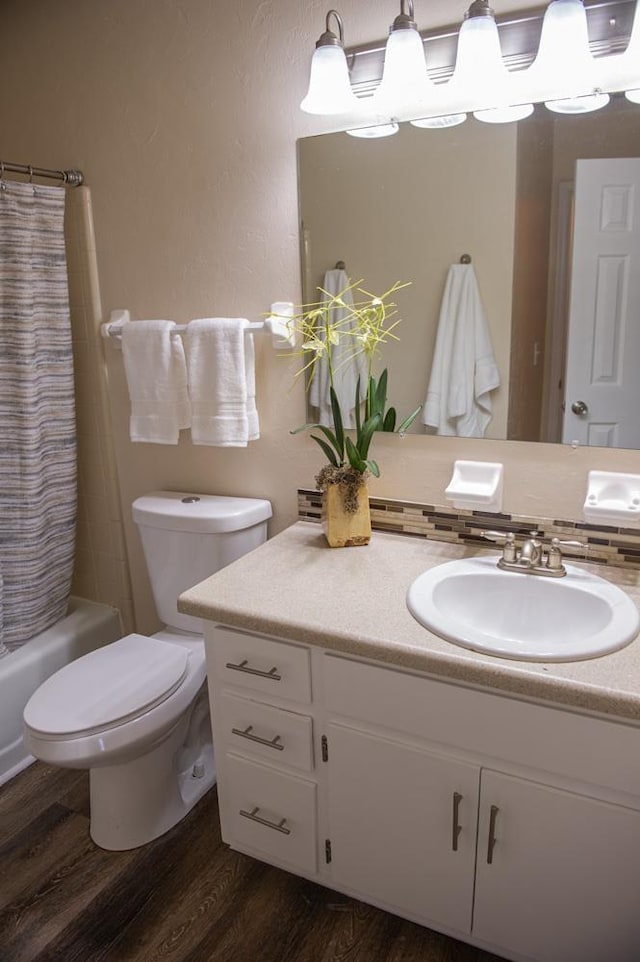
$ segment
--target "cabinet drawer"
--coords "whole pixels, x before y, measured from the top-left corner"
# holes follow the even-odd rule
[[[529,767],[640,796],[640,767],[628,762],[640,753],[640,728],[595,718],[569,711],[521,701],[391,669],[374,666],[327,654],[324,659],[324,680],[327,710],[332,713],[405,733],[487,757],[521,764],[524,758]]]
[[[234,751],[255,756],[274,763],[286,765],[306,771],[313,770],[312,721],[310,717],[260,703],[227,692],[215,697],[217,702],[216,721],[216,741],[223,740],[225,745]]]
[[[207,664],[210,677],[224,684],[260,692],[266,695],[308,703],[311,699],[311,690],[309,652],[306,648],[264,638],[260,636],[216,626],[206,644]]]
[[[316,844],[316,784],[298,777],[286,775],[229,753],[224,760],[224,777],[220,785],[222,823],[225,840],[242,848],[261,853],[267,861],[274,860],[301,869],[307,873],[314,873],[317,867]]]

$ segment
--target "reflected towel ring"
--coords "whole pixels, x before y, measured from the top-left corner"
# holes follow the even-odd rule
[[[471,255],[467,254],[463,254],[460,258],[460,263],[463,264],[471,264],[472,260]]]

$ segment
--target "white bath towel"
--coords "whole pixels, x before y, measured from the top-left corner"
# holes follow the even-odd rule
[[[493,353],[487,320],[481,299],[473,266],[469,264],[453,264],[449,270],[442,302],[430,379],[425,403],[421,417],[423,424],[436,428],[436,434],[465,437],[483,437],[492,415],[491,392],[500,386],[500,377]]]
[[[141,320],[125,324],[122,333],[123,358],[131,406],[130,423],[130,436],[132,441],[165,444],[174,444],[178,443],[180,429],[190,427],[190,407],[187,383],[187,373],[184,349],[180,336],[175,333],[176,323],[168,320]]]
[[[361,354],[353,356],[355,344],[354,339],[345,333],[336,344],[329,347],[334,375],[334,388],[340,405],[344,427],[351,428],[355,426],[355,395],[358,376],[361,384],[360,395],[362,400],[366,395],[368,371],[365,357]],[[317,363],[311,385],[309,398],[310,404],[318,410],[318,423],[328,426],[333,425],[330,395],[329,365],[327,359],[323,355]],[[322,296],[322,301],[326,303],[330,298],[345,290],[349,285],[349,278],[343,269],[332,269],[325,273],[323,286],[327,294]],[[335,307],[332,313],[331,322],[336,323],[344,320],[348,315],[348,309],[353,303],[352,293],[348,291],[343,297],[346,308]],[[341,332],[347,332],[354,328],[355,324],[347,324],[340,327]],[[319,328],[318,333],[322,337],[323,333]]]
[[[189,385],[192,409],[191,435],[194,444],[234,447],[243,447],[259,435],[258,419],[255,407],[255,383],[253,343],[245,329],[248,321],[241,318],[201,318],[191,321],[187,326],[186,342]]]

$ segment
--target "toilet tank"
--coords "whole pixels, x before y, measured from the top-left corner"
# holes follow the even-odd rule
[[[264,542],[267,536],[267,521],[272,515],[271,503],[267,500],[174,492],[156,491],[136,499],[132,506],[133,518],[139,529],[157,613],[166,626],[202,634],[202,620],[177,612],[177,599],[180,594]]]

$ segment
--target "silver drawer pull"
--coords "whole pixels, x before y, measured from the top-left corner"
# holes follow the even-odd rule
[[[458,838],[462,829],[459,823],[459,811],[460,803],[463,798],[462,794],[455,792],[453,794],[453,809],[452,832],[452,850],[457,853],[458,849]]]
[[[251,741],[279,751],[283,751],[285,746],[281,742],[281,736],[277,735],[272,739],[268,739],[252,734],[253,726],[249,725],[246,729],[242,730],[235,728],[231,728],[232,734],[245,738]]]
[[[286,823],[286,818],[281,819],[277,824],[258,815],[259,807],[254,807],[251,812],[239,810],[240,815],[253,821],[286,835],[291,835],[291,830],[285,827]]]
[[[490,821],[486,864],[492,864],[493,860],[493,853],[496,842],[496,822],[499,811],[498,807],[494,805],[491,805],[490,810]]]
[[[261,670],[249,667],[247,659],[244,659],[240,664],[226,663],[226,668],[251,674],[257,676],[278,681],[282,680],[282,676],[278,672],[276,667],[271,668],[268,672]]]

